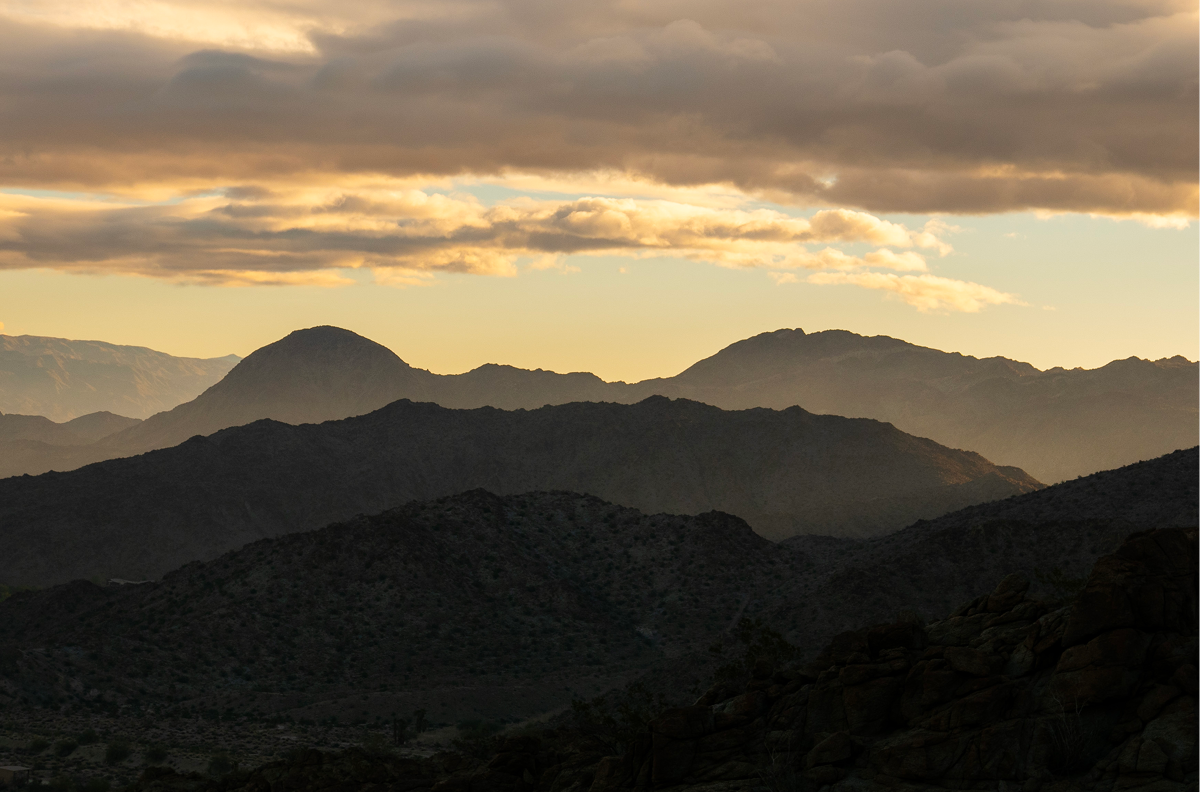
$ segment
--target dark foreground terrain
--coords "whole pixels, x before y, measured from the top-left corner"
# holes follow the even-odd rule
[[[577,706],[550,728],[525,726],[493,739],[459,740],[452,751],[400,753],[377,733],[358,748],[330,752],[297,747],[283,759],[246,771],[210,764],[208,774],[184,774],[167,767],[149,767],[132,787],[136,792],[308,792],[361,789],[383,792],[610,792],[667,788],[700,792],[841,790],[978,789],[1065,792],[1079,790],[1169,792],[1197,787],[1197,547],[1195,530],[1166,529],[1136,533],[1097,562],[1080,591],[1067,604],[1031,597],[1029,580],[1016,573],[939,621],[924,624],[914,616],[838,634],[815,659],[797,662],[795,650],[764,631],[748,630],[742,653],[692,705],[661,709],[633,690]]]
[[[779,544],[767,542],[736,517],[717,513],[695,516],[649,515],[569,492],[499,496],[477,491],[252,544],[210,562],[188,564],[157,582],[101,586],[84,581],[16,594],[0,605],[0,721],[23,747],[42,729],[54,743],[94,722],[99,733],[135,735],[172,723],[172,742],[193,761],[212,752],[210,742],[185,736],[203,726],[256,732],[266,724],[368,730],[422,709],[431,724],[519,724],[640,679],[670,703],[694,702],[713,672],[730,659],[707,651],[715,643],[728,644],[734,627],[747,617],[780,632],[807,662],[838,632],[904,617],[914,622],[944,619],[958,604],[985,594],[1013,571],[1030,581],[1029,597],[1063,602],[1077,595],[1092,564],[1136,530],[1196,526],[1197,449],[1193,449],[910,526],[894,535],[866,541],[803,537]],[[308,731],[296,743],[331,745]],[[260,761],[271,755],[255,748],[245,761]]]

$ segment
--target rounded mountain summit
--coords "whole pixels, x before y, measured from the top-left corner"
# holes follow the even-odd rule
[[[177,445],[186,439],[267,418],[291,424],[316,423],[369,413],[400,398],[422,399],[429,372],[409,366],[390,349],[348,330],[329,325],[298,330],[244,357],[223,379],[193,400],[156,415],[137,426],[112,438],[114,443],[126,448],[146,450]]]

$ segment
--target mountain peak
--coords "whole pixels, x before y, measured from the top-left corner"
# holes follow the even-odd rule
[[[290,424],[315,423],[369,413],[397,399],[422,397],[426,372],[411,367],[389,349],[351,331],[331,326],[319,326],[296,331],[255,351],[238,363],[226,377],[192,401],[148,419],[145,423],[115,438],[124,445],[141,450],[171,446],[197,434],[208,435],[221,429],[267,418]]]
[[[352,331],[329,325],[322,325],[293,331],[283,338],[251,353],[243,362],[282,355],[300,355],[310,360],[315,356],[337,359],[348,353],[358,356],[376,356],[399,363],[407,368],[407,364],[388,348]]]

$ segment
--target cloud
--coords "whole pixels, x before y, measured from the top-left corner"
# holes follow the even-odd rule
[[[915,251],[891,248],[946,248],[935,232],[915,230],[856,211],[823,209],[807,219],[765,209],[749,211],[698,206],[667,201],[590,197],[567,201],[518,200],[488,207],[470,196],[453,196],[412,189],[310,190],[287,194],[263,187],[243,185],[217,193],[164,204],[104,204],[97,201],[0,194],[0,268],[49,267],[77,271],[112,271],[189,281],[266,283],[321,282],[317,274],[343,268],[394,269],[399,274],[379,276],[380,281],[409,284],[424,273],[441,271],[513,276],[519,259],[530,259],[531,268],[564,267],[564,255],[676,256],[734,267],[796,268],[848,270],[865,267],[910,271],[926,270],[925,258]],[[859,256],[834,246],[863,243],[880,247]]]
[[[975,283],[941,277],[929,274],[913,275],[898,275],[891,273],[867,272],[817,272],[808,276],[808,282],[818,284],[850,284],[870,289],[877,289],[887,291],[922,312],[945,310],[973,313],[979,312],[984,306],[1005,304],[1026,305],[1018,297]]]
[[[7,4],[0,16],[0,179],[9,186],[145,196],[220,185],[288,182],[299,188],[369,177],[501,178],[510,174],[560,181],[611,173],[632,182],[693,188],[707,185],[795,205],[850,207],[868,212],[979,213],[1035,209],[1157,218],[1176,223],[1197,214],[1197,15],[1194,3],[1050,0],[1035,5],[918,0],[901,6],[881,0],[689,4],[686,13],[674,2],[548,4],[540,0],[332,3],[316,0],[109,0],[89,4],[42,0]]]
[[[275,186],[244,185],[168,203],[140,204],[0,193],[0,269],[39,267],[75,272],[110,272],[210,285],[290,285],[337,286],[353,283],[346,270],[370,269],[376,283],[397,286],[429,285],[442,272],[515,277],[521,268],[578,271],[567,256],[676,257],[734,268],[765,268],[777,283],[797,282],[796,270],[809,270],[829,277],[809,279],[816,283],[849,283],[894,291],[921,310],[944,307],[965,310],[1014,300],[984,287],[930,276],[922,249],[941,251],[948,247],[939,235],[953,229],[935,221],[918,230],[852,210],[821,210],[806,218],[766,209],[746,210],[692,205],[669,201],[590,197],[546,202],[523,198],[488,206],[470,195],[439,193],[377,183],[351,192],[329,189],[288,192]],[[866,245],[866,253],[847,252],[844,247]],[[878,271],[924,274],[898,276]]]

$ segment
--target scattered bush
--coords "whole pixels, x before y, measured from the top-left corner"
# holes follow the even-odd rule
[[[54,747],[55,754],[61,757],[67,757],[78,748],[79,744],[75,739],[67,738],[56,743]]]
[[[238,765],[224,752],[218,752],[210,757],[207,771],[210,776],[214,778],[220,778],[237,770]]]
[[[109,792],[110,787],[110,783],[108,779],[100,777],[93,777],[86,782],[82,787],[82,792]]]
[[[131,750],[130,746],[124,741],[115,741],[108,744],[105,751],[104,759],[107,764],[112,765],[119,764],[129,757]]]
[[[1076,702],[1067,706],[1056,694],[1053,698],[1059,711],[1046,720],[1050,739],[1050,754],[1047,762],[1052,772],[1059,775],[1070,775],[1085,769],[1089,764],[1086,750],[1089,736],[1083,724],[1082,707]]]
[[[395,750],[391,740],[383,734],[376,732],[372,732],[363,739],[361,746],[368,755],[381,758],[393,755]]]
[[[660,693],[653,693],[639,682],[634,682],[621,691],[614,691],[589,701],[572,700],[572,712],[577,728],[583,733],[598,739],[617,755],[624,755],[638,736],[646,730],[651,719],[668,706],[665,697]]]
[[[733,633],[735,648],[740,644],[740,650],[730,662],[717,669],[715,676],[720,682],[747,678],[757,673],[769,676],[774,669],[787,664],[798,656],[798,649],[783,638],[781,634],[765,625],[760,619],[742,618],[738,623]],[[708,651],[715,657],[723,657],[725,650],[724,642],[717,642]]]
[[[459,739],[470,741],[484,740],[500,731],[503,727],[502,723],[480,720],[466,720],[457,724]]]
[[[33,755],[40,754],[50,747],[50,742],[44,738],[38,737],[31,740],[26,749],[26,753]]]
[[[91,745],[96,743],[99,741],[99,737],[94,730],[88,729],[78,735],[76,739],[79,745]]]
[[[49,788],[55,792],[74,792],[75,788],[75,781],[69,775],[61,774],[52,779],[49,783]]]
[[[166,749],[162,746],[155,745],[148,748],[143,756],[147,764],[160,764],[166,760],[168,753]]]

